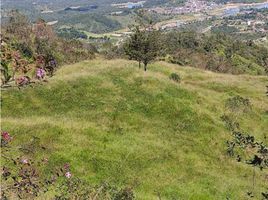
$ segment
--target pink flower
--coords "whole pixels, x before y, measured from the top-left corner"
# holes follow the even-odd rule
[[[12,138],[8,132],[4,131],[1,133],[2,139],[6,142],[10,142]]]
[[[30,83],[30,78],[27,76],[23,76],[16,79],[16,84],[21,86],[26,85],[29,83]]]
[[[65,175],[65,177],[69,178],[67,179],[71,178],[72,174],[70,172],[66,172]]]
[[[28,159],[22,159],[21,163],[22,162],[24,164],[28,164]]]
[[[41,68],[38,68],[36,73],[36,77],[39,79],[43,79],[45,76],[45,70]]]

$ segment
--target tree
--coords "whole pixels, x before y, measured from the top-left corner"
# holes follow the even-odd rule
[[[148,70],[147,69],[147,65],[151,62],[157,57],[159,50],[158,40],[159,36],[159,32],[154,30],[145,30],[147,29],[141,30],[138,25],[133,29],[133,33],[130,37],[126,42],[124,46],[125,53],[129,56],[129,59],[138,61],[139,63],[139,68],[141,61],[144,65],[144,71]]]
[[[147,70],[147,66],[150,62],[154,61],[158,54],[159,50],[158,40],[159,36],[158,31],[152,30],[154,31],[145,31],[144,33],[144,37],[142,37],[141,50],[141,59],[144,65],[144,69],[145,71]]]
[[[141,45],[143,38],[142,40],[143,35],[138,26],[137,25],[134,29],[134,32],[126,42],[124,46],[124,50],[127,56],[129,56],[130,61],[131,60],[135,60],[139,62],[139,68],[141,67],[141,63],[142,61],[141,56],[142,58],[141,51]]]
[[[148,30],[149,29],[151,30],[156,23],[149,14],[149,13],[145,11],[147,10],[142,9],[138,9],[140,10],[134,11],[135,17],[135,23],[139,25],[141,27]]]

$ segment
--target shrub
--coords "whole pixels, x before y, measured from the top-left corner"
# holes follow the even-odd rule
[[[179,83],[181,81],[181,77],[176,73],[171,73],[169,77],[170,79],[174,81]]]
[[[14,84],[13,80],[19,80],[15,83],[25,83],[25,82],[23,77],[28,77],[32,79],[38,78],[40,80],[44,79],[44,73],[39,73],[37,77],[29,74],[37,74],[34,72],[41,69],[45,70],[47,75],[52,76],[59,65],[77,62],[84,60],[94,58],[95,48],[91,45],[85,44],[77,40],[67,40],[57,37],[54,33],[52,27],[47,25],[45,21],[40,19],[35,24],[31,24],[26,17],[15,11],[10,13],[10,20],[2,28],[3,30],[0,36],[1,42],[1,51],[0,55],[1,63],[0,69],[1,73],[1,81],[0,86],[3,87],[22,86],[22,84]]]
[[[22,43],[17,42],[16,44],[16,42],[11,44],[14,49],[19,51],[24,57],[29,58],[29,59],[33,57],[33,52],[30,46],[24,42]]]
[[[241,97],[242,96],[236,95],[238,96],[235,96],[231,98],[227,99],[225,106],[228,109],[233,112],[240,112],[238,111],[246,112],[250,110],[251,108],[251,104],[249,99]]]

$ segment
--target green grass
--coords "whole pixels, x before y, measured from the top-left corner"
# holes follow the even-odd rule
[[[268,122],[268,100],[265,95],[265,88],[268,78],[263,76],[242,75],[238,76],[214,73],[193,68],[185,67],[159,62],[150,65],[146,73],[138,69],[137,63],[124,60],[116,60],[108,61],[99,59],[62,67],[49,82],[42,85],[35,85],[21,90],[13,89],[2,92],[2,130],[8,130],[15,138],[15,146],[28,141],[33,136],[37,136],[48,149],[44,152],[36,152],[36,157],[49,156],[49,166],[62,164],[66,162],[70,163],[73,174],[87,181],[91,184],[97,184],[104,181],[121,186],[132,186],[138,199],[169,199],[225,199],[229,197],[233,199],[247,199],[246,191],[252,191],[252,168],[227,156],[225,142],[231,136],[219,118],[224,112],[225,100],[237,94],[249,98],[253,105],[253,110],[239,119],[243,128],[267,144]],[[260,199],[260,193],[265,190],[265,181],[264,172],[257,171],[257,179],[254,192],[256,199]],[[182,82],[178,84],[169,79],[169,75],[174,72],[182,76]]]

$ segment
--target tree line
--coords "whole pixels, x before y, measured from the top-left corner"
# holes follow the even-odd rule
[[[129,37],[119,49],[122,48],[129,59],[138,61],[140,67],[140,63],[144,63],[144,69],[146,72],[148,63],[156,59],[164,60],[166,61],[184,66],[191,66],[224,73],[241,74],[245,73],[257,75],[263,75],[268,73],[268,49],[262,46],[255,44],[253,40],[245,41],[237,40],[223,33],[215,33],[208,35],[198,33],[190,31],[176,31],[162,32],[157,30],[135,26],[132,30],[133,34]],[[118,50],[119,54],[123,51]]]

